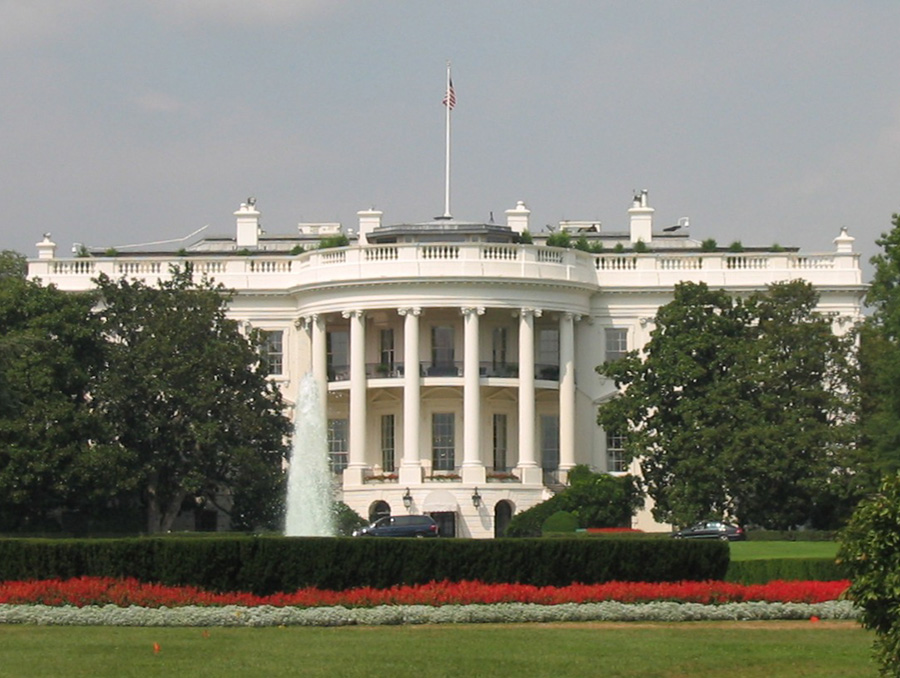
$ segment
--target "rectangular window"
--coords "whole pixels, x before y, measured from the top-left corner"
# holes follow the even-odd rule
[[[502,472],[507,470],[507,449],[508,443],[507,414],[493,414],[493,467],[495,471]]]
[[[348,461],[348,419],[329,419],[327,430],[327,442],[329,453],[329,462],[332,473],[342,472],[347,467]]]
[[[455,364],[454,347],[454,331],[453,327],[447,326],[434,326],[431,331],[432,345],[432,369],[431,373],[436,376],[457,376]]]
[[[276,331],[266,331],[262,332],[262,341],[260,347],[260,356],[264,362],[269,375],[283,375],[283,331],[278,330]]]
[[[327,368],[329,381],[349,379],[349,330],[333,330],[326,333]]]
[[[507,365],[507,327],[494,327],[492,334],[492,364],[494,371]]]
[[[540,419],[541,427],[541,449],[542,467],[544,471],[554,471],[558,469],[559,463],[559,418],[555,415],[541,415]]]
[[[545,328],[540,330],[538,334],[537,357],[537,362],[535,372],[536,378],[546,380],[557,380],[559,377],[559,333],[558,329]]]
[[[381,416],[381,438],[382,460],[382,468],[384,473],[390,473],[395,471],[395,418],[393,414]]]
[[[451,413],[433,413],[432,418],[432,465],[434,471],[453,471],[455,467],[455,415]]]
[[[625,472],[629,469],[625,459],[625,454],[624,445],[625,437],[619,433],[613,432],[607,432],[606,440],[607,464],[607,472]]]
[[[613,362],[624,358],[628,350],[628,334],[627,329],[617,328],[605,328],[605,362]]]
[[[380,332],[380,365],[385,369],[393,372],[395,360],[394,337],[394,333],[393,329],[382,329]]]

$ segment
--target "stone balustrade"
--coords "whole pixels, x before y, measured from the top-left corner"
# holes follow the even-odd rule
[[[760,287],[775,281],[802,278],[826,286],[861,284],[857,253],[804,254],[793,252],[701,252],[593,253],[534,245],[516,245],[481,243],[419,244],[380,245],[317,250],[293,256],[261,253],[253,256],[198,253],[184,256],[150,255],[31,260],[28,274],[66,290],[91,289],[92,279],[103,273],[112,278],[126,276],[151,282],[169,277],[171,266],[190,262],[195,271],[236,290],[296,288],[325,282],[412,279],[495,278],[534,279],[618,288],[638,288],[644,286],[673,285],[682,279],[717,285]]]

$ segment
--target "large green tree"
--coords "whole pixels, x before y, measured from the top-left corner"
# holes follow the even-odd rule
[[[746,524],[783,529],[812,520],[829,521],[836,510],[850,502],[845,457],[851,431],[847,420],[853,408],[852,338],[835,336],[830,319],[816,313],[817,295],[809,284],[796,281],[772,285],[767,291],[741,299],[696,283],[676,285],[673,301],[658,310],[651,338],[642,355],[632,351],[624,359],[599,366],[598,372],[614,380],[624,393],[600,407],[598,422],[608,430],[626,433],[626,455],[640,458],[643,482],[653,502],[656,519],[683,525],[704,517],[725,516]]]
[[[0,259],[0,530],[42,530],[68,528],[68,521],[77,516],[123,514],[122,502],[129,489],[119,470],[129,463],[128,455],[111,441],[111,431],[95,410],[91,389],[104,363],[104,348],[99,325],[92,313],[93,296],[68,294],[25,279],[19,256],[4,252]]]
[[[872,311],[861,334],[860,357],[862,377],[860,418],[862,431],[861,446],[869,461],[868,470],[874,485],[882,474],[893,474],[900,470],[900,215],[894,214],[892,222],[893,228],[876,241],[882,252],[872,258],[874,276],[868,292],[867,303]]]
[[[244,337],[225,313],[229,295],[221,288],[206,281],[194,282],[190,268],[182,268],[156,287],[125,279],[114,281],[102,276],[97,281],[101,305],[99,315],[109,342],[108,363],[98,383],[96,395],[108,420],[114,424],[118,443],[136,459],[132,469],[146,510],[146,529],[151,532],[167,531],[184,504],[195,502],[212,504],[230,513],[234,528],[272,527],[280,520],[283,480],[282,464],[290,423],[284,415],[280,392],[266,377],[253,337]],[[231,502],[219,501],[229,495]]]

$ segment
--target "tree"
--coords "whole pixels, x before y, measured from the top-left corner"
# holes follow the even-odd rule
[[[878,492],[860,504],[847,526],[839,535],[840,546],[838,560],[852,579],[847,595],[861,610],[860,621],[864,627],[876,631],[875,651],[882,664],[882,675],[900,677],[900,547],[900,475],[894,474],[885,477]]]
[[[98,384],[96,396],[108,420],[114,423],[118,443],[134,457],[133,475],[141,490],[148,532],[167,532],[185,502],[189,505],[209,503],[231,514],[235,527],[271,526],[280,519],[283,481],[282,466],[290,423],[284,414],[280,391],[267,379],[258,357],[255,337],[244,338],[224,313],[230,296],[206,280],[195,284],[190,267],[173,270],[171,279],[154,287],[124,279],[113,281],[102,275],[97,281],[102,307],[99,313],[109,344],[108,366]],[[231,494],[231,506],[220,497]]]
[[[644,485],[655,503],[653,513],[657,520],[684,525],[706,517],[729,517],[743,523],[783,530],[811,520],[823,507],[847,498],[844,455],[851,431],[847,423],[852,404],[851,339],[834,335],[829,319],[816,313],[817,295],[809,284],[797,281],[772,285],[767,291],[742,300],[702,284],[684,283],[677,285],[673,301],[659,309],[651,337],[642,356],[632,351],[624,359],[599,366],[597,371],[613,380],[625,392],[599,408],[598,422],[609,431],[626,432],[625,456],[640,458]]]
[[[608,474],[592,472],[586,465],[578,465],[569,472],[569,487],[547,500],[514,516],[507,528],[505,535],[512,537],[540,536],[543,522],[556,512],[566,512],[575,516],[579,527],[628,527],[632,517],[643,504],[640,488],[631,476],[612,476]]]
[[[0,274],[0,529],[40,531],[65,528],[74,515],[123,515],[121,502],[130,489],[120,472],[130,461],[126,453],[111,442],[111,432],[95,410],[91,390],[104,363],[104,348],[99,325],[92,314],[93,296],[66,293],[25,280],[16,266],[9,275]]]
[[[893,229],[875,242],[883,251],[870,260],[874,267],[874,275],[867,297],[867,303],[872,311],[861,334],[860,350],[861,376],[861,396],[860,419],[862,432],[861,445],[870,461],[868,469],[876,487],[880,475],[900,471],[900,215],[894,214]]]

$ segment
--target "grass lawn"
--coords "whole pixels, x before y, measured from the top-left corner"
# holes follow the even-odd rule
[[[730,556],[733,561],[784,558],[835,558],[839,546],[836,542],[824,541],[743,541],[730,543]]]
[[[877,667],[870,659],[871,636],[852,622],[719,622],[715,623],[647,624],[470,625],[446,626],[236,629],[0,626],[0,678],[80,677],[113,678],[168,676],[266,676],[418,678],[461,676],[483,678],[580,677],[700,678],[877,677]]]

